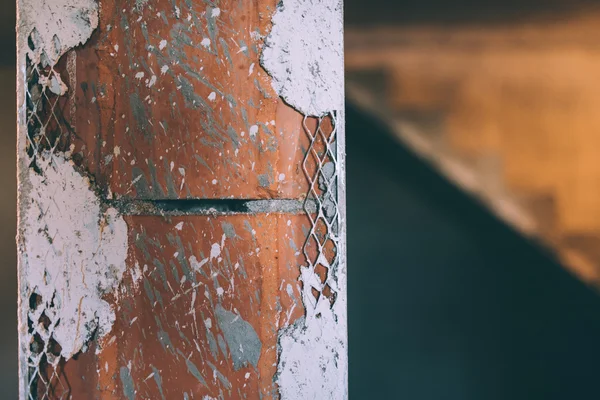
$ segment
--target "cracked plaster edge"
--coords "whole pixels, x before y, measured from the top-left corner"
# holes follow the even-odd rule
[[[260,65],[271,79],[272,89],[287,104],[305,116],[321,117],[344,108],[344,57],[343,0],[280,0],[271,17],[271,27],[264,40],[260,56]]]
[[[33,0],[16,0],[16,71],[16,75],[17,131],[16,145],[17,215],[17,229],[15,238],[17,247],[17,285],[18,289],[17,302],[17,312],[18,322],[17,326],[18,340],[18,394],[20,400],[27,400],[29,396],[29,370],[28,361],[30,352],[28,340],[30,335],[28,331],[29,305],[28,292],[30,288],[27,276],[25,276],[26,255],[24,254],[26,223],[25,219],[29,208],[29,200],[31,196],[32,186],[30,178],[31,170],[29,166],[30,159],[26,150],[28,132],[26,96],[27,86],[26,78],[27,64],[27,57],[31,52],[28,45],[28,38],[35,27],[32,22],[27,20],[27,3]],[[98,21],[91,20],[92,25],[88,36],[71,47],[63,48],[61,53],[57,58],[56,62],[71,50],[80,45],[84,45],[96,30]],[[98,2],[92,0],[97,7],[98,14],[100,6]],[[98,197],[101,208],[103,204],[102,199]],[[94,188],[90,186],[90,190],[95,193]],[[82,179],[86,179],[86,175],[82,175]],[[68,162],[67,158],[63,159]]]
[[[306,310],[304,315],[298,320],[281,328],[278,332],[277,347],[278,362],[276,374],[274,378],[280,398],[284,400],[300,400],[305,398],[310,386],[326,383],[319,388],[327,392],[328,398],[339,400],[348,400],[348,336],[347,313],[347,272],[346,215],[346,178],[345,167],[346,163],[345,142],[345,109],[336,111],[338,132],[337,148],[338,154],[338,201],[339,223],[338,268],[335,275],[335,280],[339,288],[335,304],[329,308],[324,307],[310,311]],[[298,352],[297,345],[309,347],[304,349],[304,354],[311,354],[308,349],[320,346],[322,351],[327,350],[327,345],[337,342],[335,368],[330,373],[329,381],[321,379],[325,372],[320,370],[317,375],[310,377],[311,369],[309,365],[311,360],[303,361],[303,366],[297,368],[304,376],[299,376],[297,380],[288,379],[294,374],[285,366],[286,362],[295,361],[293,352]],[[305,309],[309,303],[303,292],[302,301]],[[327,340],[324,345],[317,342],[324,336]],[[325,316],[320,319],[315,318],[315,313],[321,313]],[[318,321],[330,321],[327,326],[318,323]],[[313,359],[320,354],[312,354]],[[300,279],[301,275],[301,269],[299,265]],[[307,337],[307,333],[313,337]],[[326,357],[323,362],[327,362]]]
[[[265,39],[265,43],[260,58],[260,65],[272,80],[273,89],[281,99],[285,103],[306,117],[314,116],[319,117],[330,114],[335,113],[337,130],[337,138],[336,142],[338,159],[336,166],[338,179],[339,244],[338,249],[339,265],[335,275],[337,284],[340,289],[335,303],[329,310],[335,322],[333,329],[333,340],[337,340],[339,344],[333,379],[341,383],[337,387],[333,381],[334,390],[331,394],[333,399],[348,399],[348,353],[347,308],[347,260],[346,237],[346,178],[345,167],[346,163],[345,142],[345,106],[343,34],[343,23],[341,29],[341,40],[338,50],[333,52],[339,59],[341,67],[338,79],[339,102],[334,97],[328,107],[315,106],[295,97],[280,81],[289,79],[289,76],[281,76],[281,71],[274,71],[270,62],[265,57],[265,50],[278,41],[273,36],[275,23],[274,23]],[[286,368],[283,360],[285,352],[292,353],[292,348],[285,349],[284,341],[295,341],[295,337],[299,339],[311,339],[302,336],[308,331],[308,323],[314,323],[315,319],[309,317],[310,313],[305,310],[305,315],[295,322],[279,329],[277,344],[277,372],[273,379],[278,388],[278,392],[282,400],[300,400],[305,393],[298,390],[302,385],[302,377],[297,381],[289,382],[290,387],[282,387],[282,378],[285,373],[292,374],[290,368]],[[281,0],[278,5],[272,17],[272,22],[283,8],[286,2],[295,1],[309,2],[312,0]],[[335,0],[339,6],[343,17],[343,0]],[[299,79],[304,85],[312,83],[309,79]],[[304,294],[302,300],[304,307],[308,304]],[[287,69],[287,75],[293,74]],[[309,372],[306,368],[303,373]]]

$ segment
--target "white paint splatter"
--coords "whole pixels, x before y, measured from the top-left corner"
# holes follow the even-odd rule
[[[216,7],[218,8],[213,8],[211,11],[211,15],[214,19],[214,17],[219,17],[221,13],[221,12],[220,8]]]
[[[220,243],[213,243],[211,247],[210,258],[211,260],[216,258],[220,256],[221,252],[221,248],[219,244]]]
[[[109,333],[115,318],[115,314],[109,303],[104,300],[105,295],[116,291],[124,273],[128,247],[127,224],[113,207],[102,211],[98,197],[90,187],[90,181],[76,171],[73,163],[64,159],[64,155],[42,152],[35,161],[44,174],[39,174],[30,169],[28,178],[31,185],[30,202],[21,218],[24,242],[23,261],[23,276],[26,276],[30,292],[40,296],[40,303],[30,311],[30,318],[36,322],[43,312],[50,321],[50,331],[46,331],[41,324],[36,329],[45,331],[48,340],[50,335],[61,347],[61,354],[67,361],[82,349],[95,331],[102,337]]]
[[[283,0],[272,19],[273,27],[265,42],[261,62],[266,71],[272,76],[274,89],[285,101],[305,115],[321,116],[335,110],[340,110],[344,108],[343,75],[344,68],[343,57],[343,21],[341,0]]]
[[[211,92],[208,97],[208,100],[213,101],[217,100],[216,99],[216,94],[215,92]]]
[[[249,130],[249,133],[251,137],[255,137],[258,132],[259,129],[257,125],[252,125]]]
[[[167,41],[163,39],[163,40],[160,41],[159,46],[159,50],[163,50],[167,45]]]
[[[134,267],[131,271],[131,276],[134,287],[137,289],[142,278],[143,277],[141,269],[138,262],[135,262]]]
[[[175,228],[180,231],[182,230],[184,222],[183,224],[183,221],[182,221],[180,222],[179,223],[175,225]]]
[[[199,262],[196,257],[192,255],[192,256],[189,257],[189,261],[191,266],[196,272],[200,272],[202,266],[206,264],[209,260],[210,259],[206,258]]]
[[[210,39],[209,38],[205,38],[201,41],[201,45],[205,47],[205,48],[209,48],[211,43]]]
[[[154,75],[152,75],[148,83],[147,87],[149,88],[155,85],[156,81],[157,81],[157,77]]]

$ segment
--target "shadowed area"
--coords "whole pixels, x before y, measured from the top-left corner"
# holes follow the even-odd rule
[[[415,400],[545,399],[594,398],[600,394],[596,376],[600,361],[600,297],[573,277],[541,250],[521,237],[492,216],[481,206],[454,187],[401,146],[375,121],[361,114],[350,105],[347,112],[348,240],[349,278],[350,393],[356,398],[404,398]]]
[[[483,1],[471,0],[401,0],[397,1],[381,0],[372,0],[367,2],[359,0],[345,0],[345,17],[347,26],[373,25],[375,26],[385,24],[390,25],[434,23],[503,23],[529,19],[533,17],[550,17],[571,12],[575,12],[600,5],[599,0],[487,0]]]
[[[15,26],[16,4],[16,0],[0,0],[0,6],[2,11],[0,13],[0,66],[14,66],[16,61],[16,52],[15,47],[16,35]]]
[[[0,224],[2,228],[0,232],[0,255],[2,259],[0,266],[0,320],[2,324],[0,330],[0,351],[2,355],[0,359],[0,386],[2,390],[0,398],[7,399],[17,399],[17,345],[17,281],[15,236],[16,230],[16,125],[15,117],[16,109],[14,92],[16,75],[14,68],[0,68],[0,90],[3,95],[0,99],[0,123],[3,127],[0,133],[0,186],[2,190],[0,194]]]

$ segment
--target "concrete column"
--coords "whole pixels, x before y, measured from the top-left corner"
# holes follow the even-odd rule
[[[346,296],[342,0],[99,0],[18,0],[18,106],[20,399],[347,399]]]

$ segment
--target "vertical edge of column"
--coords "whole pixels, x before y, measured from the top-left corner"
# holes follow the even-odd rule
[[[62,109],[68,107],[69,94],[75,89],[66,77],[73,78],[67,53],[78,46],[85,44],[97,28],[99,7],[96,0],[63,0],[49,1],[17,0],[17,153],[18,223],[17,227],[18,277],[19,398],[25,400],[57,396],[55,386],[59,384],[66,390],[61,373],[65,361],[88,347],[88,340],[109,330],[115,314],[101,296],[118,286],[124,269],[127,252],[127,229],[124,221],[116,210],[102,206],[94,185],[84,171],[77,168],[61,145],[70,126],[62,118]],[[100,270],[107,265],[115,266],[109,273],[100,275]],[[80,265],[80,270],[69,269],[74,265]]]
[[[26,339],[27,321],[27,309],[24,305],[23,293],[25,293],[26,283],[23,274],[23,251],[22,247],[23,239],[23,233],[21,227],[21,220],[23,205],[28,196],[25,190],[27,180],[25,172],[27,168],[25,154],[26,117],[25,100],[25,52],[26,38],[24,41],[24,34],[21,28],[21,12],[23,0],[15,0],[17,16],[16,32],[17,38],[16,80],[17,122],[17,183],[18,187],[17,194],[17,233],[16,237],[18,254],[17,259],[18,299],[17,298],[18,331],[18,364],[19,374],[18,391],[20,400],[28,400],[26,391],[27,385]]]
[[[346,125],[345,92],[345,74],[344,29],[344,0],[340,0],[342,24],[341,29],[342,40],[341,49],[341,65],[342,63],[341,80],[342,102],[340,110],[340,116],[338,124],[339,133],[338,135],[337,146],[339,169],[339,178],[338,205],[341,223],[340,226],[340,271],[339,278],[341,289],[341,296],[343,300],[343,323],[340,328],[343,332],[345,344],[345,349],[343,364],[345,369],[343,378],[344,392],[342,397],[347,400],[349,396],[348,377],[349,372],[348,369],[348,319],[347,264],[347,212],[346,205]]]
[[[278,339],[278,372],[275,378],[281,399],[323,398],[344,399],[348,397],[346,257],[345,230],[345,183],[343,12],[343,0],[285,0],[280,2],[272,18],[272,29],[265,41],[261,63],[272,78],[273,87],[284,102],[304,115],[303,127],[310,143],[301,166],[309,184],[306,201],[313,201],[317,205],[316,210],[304,207],[312,225],[303,248],[307,264],[300,266],[300,280],[305,316],[279,330]]]
[[[343,397],[347,399],[349,390],[348,385],[348,325],[347,320],[348,316],[347,269],[347,228],[346,205],[346,144],[345,140],[346,136],[345,111],[345,106],[341,111],[340,125],[341,133],[338,138],[338,147],[339,161],[341,170],[339,184],[338,205],[341,218],[340,233],[340,273],[338,278],[341,289],[340,295],[343,300],[343,323],[340,328],[343,332],[345,343],[345,359],[341,362],[344,364],[345,372],[343,379],[344,391]]]

